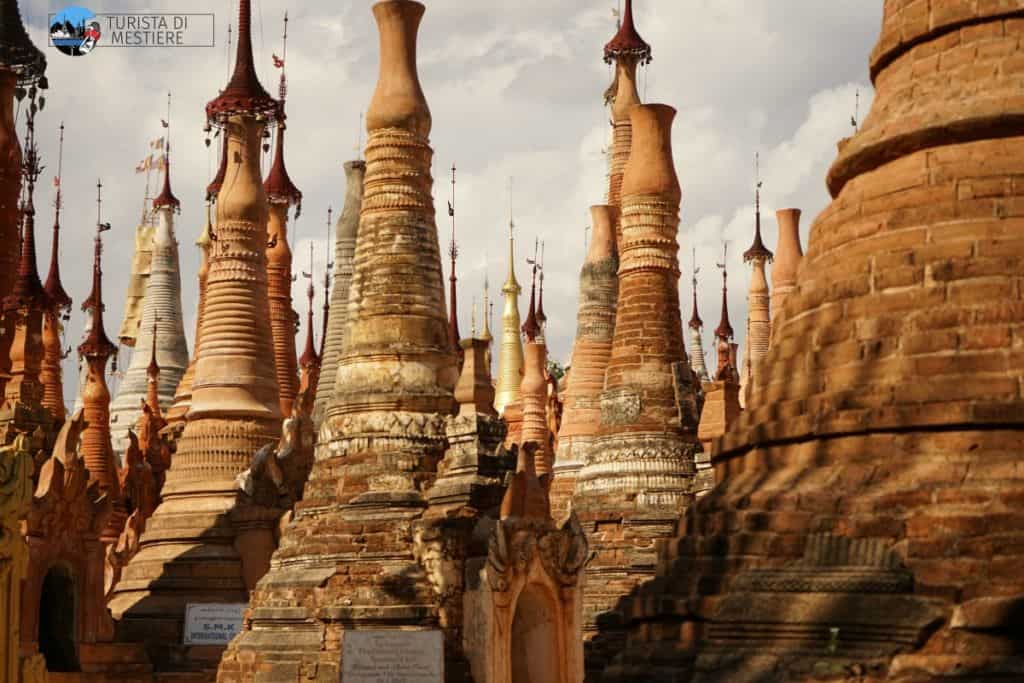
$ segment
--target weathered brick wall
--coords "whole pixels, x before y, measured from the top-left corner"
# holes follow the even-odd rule
[[[1024,338],[1022,204],[1024,157],[1022,2],[888,2],[881,40],[871,59],[878,97],[859,134],[842,144],[828,181],[836,200],[816,219],[796,287],[785,299],[763,370],[755,372],[750,408],[717,445],[714,462],[719,486],[685,519],[685,532],[661,555],[658,581],[633,602],[630,651],[608,670],[606,680],[635,680],[639,672],[700,681],[776,681],[860,675],[866,680],[940,681],[952,677],[1018,680],[1024,667],[1017,632],[1023,591],[1024,471],[1020,455],[1024,440]],[[816,553],[821,544],[858,549],[832,558]]]

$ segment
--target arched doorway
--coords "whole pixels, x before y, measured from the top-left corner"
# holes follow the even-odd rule
[[[49,570],[44,579],[40,597],[38,627],[38,641],[39,649],[45,659],[48,672],[73,672],[79,669],[75,640],[77,607],[75,597],[75,582],[71,572],[66,566],[56,565]]]
[[[558,640],[557,617],[555,604],[543,591],[528,585],[518,599],[512,626],[510,655],[512,683],[561,683],[560,671],[562,664],[559,655],[561,651]]]

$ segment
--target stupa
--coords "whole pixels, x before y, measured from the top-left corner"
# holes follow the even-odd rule
[[[120,462],[129,444],[128,431],[135,428],[139,415],[139,405],[147,396],[149,384],[147,371],[152,361],[152,349],[156,349],[156,361],[160,368],[159,399],[161,410],[170,410],[178,386],[189,364],[189,353],[182,312],[178,244],[175,232],[175,216],[180,210],[180,203],[171,190],[171,170],[170,151],[168,146],[164,164],[165,171],[162,190],[152,203],[155,220],[150,247],[149,274],[146,281],[139,326],[132,358],[118,389],[117,396],[110,409],[113,446]],[[151,338],[155,330],[159,336],[155,339]]]
[[[348,327],[348,309],[350,285],[354,266],[354,258],[363,194],[363,184],[366,165],[361,159],[345,162],[346,191],[343,209],[335,224],[334,245],[334,282],[330,302],[330,314],[327,332],[322,342],[323,347],[321,373],[321,380],[318,384],[313,417],[315,423],[319,425],[334,388],[339,358],[343,347]]]
[[[654,575],[657,539],[674,535],[679,514],[691,503],[697,450],[697,399],[694,377],[684,350],[678,288],[679,269],[677,236],[681,192],[671,154],[671,124],[676,111],[665,105],[635,105],[631,110],[632,149],[622,185],[622,233],[619,243],[619,294],[614,334],[601,401],[601,420],[594,452],[580,470],[573,503],[595,555],[587,567],[584,600],[584,634],[588,641],[587,667],[590,672],[621,647],[625,635],[616,603],[638,584]]]
[[[617,209],[609,205],[591,206],[592,230],[588,251],[581,271],[576,334],[564,402],[565,406],[558,438],[558,446],[555,458],[551,506],[556,519],[565,514],[575,487],[577,473],[592,453],[600,424],[600,395],[604,385],[605,372],[611,351],[618,294],[618,254],[615,239]]]
[[[236,65],[228,85],[207,106],[208,123],[220,127],[227,146],[225,173],[216,204],[216,223],[211,246],[197,360],[189,411],[163,491],[163,500],[148,523],[138,553],[126,567],[109,603],[122,639],[144,642],[156,670],[200,670],[215,665],[220,648],[187,651],[182,640],[187,603],[246,601],[248,592],[266,569],[281,509],[242,503],[236,477],[250,466],[257,452],[279,440],[282,422],[273,357],[266,270],[267,203],[259,168],[260,142],[263,129],[279,115],[279,105],[260,85],[253,62],[250,26],[251,0],[240,0]]]
[[[411,639],[436,637],[438,626],[461,630],[461,621],[445,618],[445,601],[438,595],[430,562],[418,560],[417,522],[429,505],[424,494],[446,449],[446,424],[454,412],[455,358],[449,345],[441,263],[431,190],[429,133],[432,119],[416,73],[416,35],[425,6],[410,0],[385,0],[372,6],[380,33],[380,78],[367,114],[366,180],[348,307],[348,327],[332,395],[320,428],[316,462],[292,521],[285,529],[269,570],[254,593],[245,629],[226,652],[219,671],[221,680],[256,680],[268,675],[286,680],[311,673],[331,681],[341,675],[348,655],[342,653],[364,629],[399,628]],[[446,645],[446,659],[457,658],[462,645],[455,638]]]
[[[923,6],[903,0],[886,0],[880,38],[868,62],[877,97],[856,135],[841,142],[826,181],[834,200],[815,220],[795,285],[774,317],[771,348],[752,384],[750,407],[715,447],[714,464],[720,484],[690,512],[683,536],[666,545],[658,579],[635,597],[629,651],[601,680],[783,681],[858,679],[880,681],[1018,680],[1021,674],[1020,607],[1024,592],[1019,555],[1024,477],[1019,464],[1024,422],[1020,392],[1024,358],[1012,351],[1024,325],[1024,310],[1017,299],[1024,249],[1013,208],[1023,190],[1015,180],[1024,170],[1024,105],[1017,97],[1021,77],[1008,66],[1024,59],[1020,5],[953,0]]]

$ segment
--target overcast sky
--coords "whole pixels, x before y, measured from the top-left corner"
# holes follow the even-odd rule
[[[590,205],[604,201],[609,127],[601,96],[611,79],[601,49],[615,32],[614,0],[429,0],[420,35],[420,75],[433,116],[435,194],[442,248],[448,249],[448,167],[458,165],[460,327],[468,336],[472,296],[480,302],[484,273],[489,272],[495,298],[506,273],[509,176],[513,178],[518,245],[516,267],[520,282],[528,284],[527,257],[537,236],[547,241],[545,308],[551,357],[567,363],[574,335],[578,282]],[[753,226],[754,153],[761,152],[765,242],[775,249],[775,208],[802,208],[804,244],[811,221],[829,200],[823,180],[839,139],[850,134],[858,89],[861,119],[872,101],[866,62],[881,23],[882,1],[826,2],[819,0],[635,0],[637,28],[653,47],[654,61],[640,76],[642,99],[675,106],[674,156],[683,191],[681,242],[683,321],[690,316],[690,249],[696,246],[706,350],[718,320],[721,277],[716,267],[723,239],[730,241],[730,312],[743,348],[748,273],[739,256],[750,244]],[[203,145],[204,106],[227,81],[226,26],[236,21],[235,0],[94,0],[86,5],[97,13],[135,12],[216,13],[217,46],[213,48],[99,48],[85,57],[69,57],[47,47],[51,92],[37,125],[47,177],[56,166],[57,127],[66,124],[62,266],[66,287],[76,301],[67,341],[77,346],[81,331],[80,302],[88,295],[97,176],[105,180],[105,219],[111,222],[104,259],[107,332],[117,334],[145,181],[133,170],[159,134],[168,90],[172,91],[173,187],[183,206],[177,229],[181,253],[186,331],[194,330],[198,253],[193,244],[202,224],[204,190],[218,159]],[[318,274],[323,272],[327,205],[339,212],[344,190],[343,162],[356,156],[360,113],[368,104],[377,77],[378,37],[368,0],[254,0],[254,49],[264,87],[276,93],[277,77],[270,54],[280,54],[283,12],[289,10],[287,162],[292,178],[305,195],[303,214],[297,224],[296,266],[305,268],[310,238],[316,241]],[[20,0],[36,45],[46,46],[46,17],[65,5],[51,0]],[[49,252],[51,218],[38,218],[41,269]],[[35,205],[50,206],[53,185],[41,182]],[[70,365],[65,374],[65,394],[73,397],[78,379]],[[304,310],[304,282],[295,286],[296,308]],[[500,327],[500,305],[495,306],[494,326]],[[120,354],[126,368],[130,350]]]

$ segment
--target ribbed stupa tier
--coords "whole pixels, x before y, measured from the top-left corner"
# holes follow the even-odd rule
[[[163,500],[148,523],[137,554],[124,570],[110,602],[111,611],[133,637],[151,638],[160,633],[180,644],[185,605],[190,602],[240,602],[248,598],[241,549],[235,546],[237,530],[229,517],[237,502],[236,476],[248,467],[257,450],[280,437],[281,422],[272,349],[266,274],[267,204],[259,172],[260,137],[264,126],[250,115],[233,115],[225,127],[231,160],[217,205],[215,241],[212,245],[191,406],[163,490]],[[199,667],[203,658],[178,663],[169,655],[157,655],[157,668]]]
[[[783,311],[785,300],[795,287],[797,282],[797,272],[803,256],[803,251],[800,240],[799,227],[801,213],[800,209],[782,209],[777,211],[778,231],[778,241],[771,271],[771,285],[770,306],[777,319]]]
[[[551,492],[551,503],[554,516],[559,519],[567,510],[579,470],[591,455],[600,424],[600,396],[604,386],[604,377],[611,351],[618,296],[618,256],[615,237],[618,209],[607,204],[591,207],[592,223],[591,242],[581,271],[576,336],[574,343],[554,466],[554,479]]]
[[[121,344],[131,347],[135,347],[139,333],[145,300],[145,296],[152,260],[153,239],[155,230],[154,218],[151,212],[145,212],[135,232],[135,246],[128,286],[125,295],[124,314],[118,334],[118,338]]]
[[[266,260],[268,205],[260,174],[261,137],[268,117],[273,118],[278,107],[258,82],[252,60],[249,0],[240,0],[238,43],[235,70],[227,87],[206,107],[209,120],[220,127],[228,145],[226,173],[216,203],[216,227],[211,245],[197,361],[189,411],[162,493],[162,500],[142,535],[139,552],[124,569],[109,605],[126,639],[145,642],[157,670],[201,669],[216,666],[220,648],[183,653],[182,632],[186,604],[198,602],[243,602],[265,569],[273,546],[273,530],[282,511],[244,501],[235,479],[249,467],[259,449],[279,440],[282,422],[271,339]]]
[[[656,593],[640,590],[630,612],[636,618],[627,658],[601,680],[783,681],[857,677],[874,681],[1019,680],[1024,667],[1020,644],[1021,558],[1013,548],[1024,547],[1022,448],[1024,444],[1024,355],[1019,353],[1024,313],[1019,297],[1024,255],[1018,208],[1024,200],[1024,102],[1019,96],[1024,48],[1021,3],[886,1],[881,37],[869,60],[876,93],[870,113],[854,137],[843,141],[827,179],[834,200],[815,220],[796,284],[775,316],[772,343],[763,371],[754,375],[750,407],[714,449],[719,485],[690,511],[685,536],[666,546]]]
[[[202,232],[196,242],[201,252],[198,276],[198,293],[196,309],[196,326],[194,338],[195,346],[190,362],[175,391],[173,402],[166,419],[170,425],[183,426],[188,411],[191,406],[192,392],[199,346],[201,342],[201,334],[206,295],[208,273],[213,230],[210,215],[211,206],[208,200],[206,207],[206,221]]]
[[[693,312],[688,325],[691,343],[690,348],[690,354],[691,368],[699,382],[706,382],[711,378],[707,369],[703,345],[703,322],[699,315],[697,291],[697,278],[694,274],[693,283]]]
[[[595,450],[579,472],[573,505],[597,554],[587,568],[583,626],[589,641],[588,669],[598,667],[620,647],[623,634],[616,626],[615,603],[654,572],[657,539],[673,535],[679,514],[690,503],[695,464],[697,415],[695,387],[683,344],[678,291],[679,270],[677,237],[681,193],[671,154],[671,124],[676,111],[665,105],[637,105],[632,110],[633,148],[623,181],[622,238],[619,244],[619,295],[614,334],[601,401],[601,422]]]
[[[267,247],[268,289],[274,356],[279,392],[279,401],[282,415],[290,416],[299,386],[298,367],[296,360],[295,339],[297,316],[293,309],[291,296],[293,255],[288,240],[288,215],[292,204],[300,203],[302,195],[292,182],[286,168],[284,154],[285,125],[282,121],[277,132],[274,159],[264,186],[270,205],[269,212],[268,233],[270,240]]]
[[[49,310],[44,314],[42,336],[43,356],[40,373],[40,379],[43,388],[42,405],[55,419],[61,420],[65,418],[61,363],[63,359],[62,335],[63,329],[59,313],[53,310]]]
[[[280,412],[284,415],[289,415],[297,393],[299,382],[295,343],[296,317],[292,304],[291,290],[292,284],[292,255],[288,241],[287,230],[289,203],[275,201],[270,204],[268,230],[271,240],[267,249],[267,284],[270,307],[270,321],[273,338],[273,354],[279,391]]]
[[[514,240],[510,227],[508,276],[502,288],[504,303],[502,318],[502,330],[499,357],[498,379],[496,384],[495,407],[499,415],[504,415],[506,407],[519,401],[523,362],[523,347],[520,330],[521,322],[518,306],[518,298],[522,288],[516,279],[514,269],[515,255]]]
[[[387,0],[372,7],[380,32],[380,79],[368,111],[365,188],[349,301],[349,325],[338,367],[335,386],[319,434],[316,461],[293,520],[284,530],[269,572],[256,589],[250,604],[252,617],[224,655],[219,674],[222,680],[260,681],[267,670],[280,680],[293,680],[314,661],[322,680],[337,680],[340,674],[340,649],[345,630],[388,627],[435,628],[439,625],[437,596],[413,551],[413,525],[427,508],[423,491],[436,476],[436,464],[445,451],[447,417],[454,412],[455,357],[449,345],[439,248],[431,188],[430,113],[416,73],[416,35],[425,6],[409,0]]]
[[[360,160],[345,162],[346,190],[343,210],[335,225],[334,264],[334,285],[330,300],[330,312],[321,368],[314,409],[314,423],[319,425],[334,390],[339,359],[341,355],[348,328],[348,310],[350,285],[354,268],[354,260],[363,196],[363,188],[366,164]]]
[[[147,395],[147,369],[151,361],[154,327],[156,331],[156,361],[160,368],[159,401],[162,412],[169,410],[174,401],[175,392],[189,364],[189,355],[182,312],[178,245],[174,230],[174,207],[167,205],[157,209],[157,225],[154,232],[150,265],[137,339],[130,363],[111,409],[111,431],[115,453],[121,458],[128,446],[128,431],[134,428],[139,417],[139,406]]]
[[[549,445],[550,435],[547,417],[547,384],[544,373],[547,359],[547,349],[542,341],[529,341],[524,346],[524,375],[522,385],[522,426],[520,440],[522,444],[532,442],[538,445],[535,457],[535,468],[538,478],[546,475],[550,478],[552,467]]]

